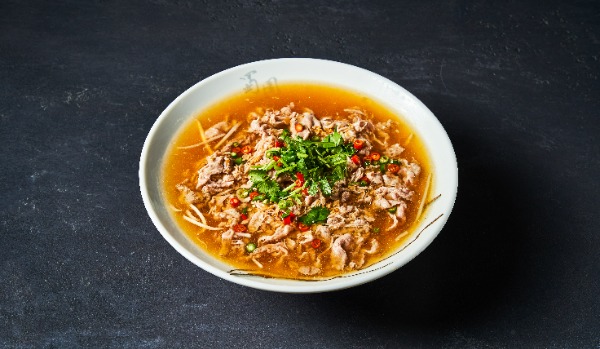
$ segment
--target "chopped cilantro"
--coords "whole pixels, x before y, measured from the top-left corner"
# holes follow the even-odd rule
[[[266,180],[268,176],[267,173],[267,171],[263,170],[253,170],[249,171],[249,179],[254,183],[262,182]]]
[[[324,195],[328,196],[331,195],[332,191],[332,189],[327,179],[324,178],[320,180],[319,183],[320,188]]]
[[[279,138],[283,141],[283,146],[266,151],[270,158],[274,153],[279,157],[277,161],[273,160],[266,164],[254,167],[249,173],[249,178],[253,183],[253,187],[266,199],[273,202],[290,199],[298,203],[301,202],[300,190],[288,185],[282,187],[274,179],[287,175],[294,176],[297,172],[302,173],[305,179],[302,189],[306,188],[309,195],[316,195],[320,191],[327,196],[332,195],[332,187],[339,181],[345,178],[347,169],[346,165],[348,157],[355,153],[351,144],[344,143],[343,138],[336,130],[321,140],[304,140],[299,137],[292,138],[287,130],[284,130]]]
[[[320,206],[315,206],[306,214],[297,219],[304,224],[311,225],[317,223],[323,223],[327,221],[328,216],[330,212],[326,207]]]

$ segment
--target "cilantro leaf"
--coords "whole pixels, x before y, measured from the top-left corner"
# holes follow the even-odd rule
[[[263,170],[251,170],[247,173],[249,174],[249,179],[254,183],[262,182],[266,180],[268,176],[267,173],[267,171]]]
[[[326,223],[327,219],[330,212],[326,207],[320,206],[315,206],[306,214],[298,218],[299,221],[307,225],[311,225],[317,223]]]
[[[265,180],[254,184],[254,186],[258,192],[265,195],[266,198],[273,202],[278,201],[281,193],[281,190],[278,183],[270,179]]]

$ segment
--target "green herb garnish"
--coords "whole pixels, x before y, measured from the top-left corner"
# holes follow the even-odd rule
[[[304,224],[311,225],[317,223],[326,223],[327,219],[330,212],[326,207],[319,206],[315,206],[305,215],[301,216],[298,220]]]
[[[336,131],[320,140],[304,140],[298,137],[294,139],[290,136],[289,131],[284,130],[280,138],[284,143],[284,147],[267,150],[268,158],[275,154],[279,157],[278,161],[272,160],[268,163],[260,166],[255,166],[249,173],[250,180],[254,183],[252,189],[255,189],[267,199],[272,202],[278,202],[289,199],[301,203],[299,192],[303,189],[307,189],[309,195],[316,195],[320,191],[326,196],[331,195],[335,184],[346,177],[348,157],[354,154],[354,150],[351,144],[344,143],[342,136]],[[291,185],[281,186],[275,180],[281,176],[288,175],[294,179],[297,173],[301,173],[304,178],[304,183],[301,188]],[[282,207],[290,203],[286,202]]]

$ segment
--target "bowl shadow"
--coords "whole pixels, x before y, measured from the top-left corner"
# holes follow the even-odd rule
[[[383,328],[397,328],[401,326],[413,328],[424,328],[456,326],[462,321],[473,322],[488,315],[490,311],[506,303],[513,287],[517,287],[514,272],[526,257],[520,239],[527,239],[521,234],[511,234],[515,226],[530,226],[530,216],[519,206],[536,207],[530,203],[522,203],[518,206],[514,206],[515,196],[526,201],[528,196],[516,180],[528,176],[526,168],[507,164],[505,154],[481,154],[493,148],[492,141],[481,136],[471,123],[456,122],[471,115],[466,111],[447,103],[443,105],[429,105],[437,116],[443,115],[445,120],[454,120],[446,128],[453,143],[459,166],[459,190],[452,214],[441,233],[427,249],[408,264],[389,275],[365,285],[342,291],[311,296],[321,311],[322,316],[339,318],[354,319]]]

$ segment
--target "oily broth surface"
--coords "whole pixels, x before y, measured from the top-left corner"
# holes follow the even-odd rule
[[[179,202],[180,192],[174,187],[198,171],[201,160],[209,154],[204,146],[187,149],[180,148],[201,142],[196,120],[200,121],[205,130],[218,122],[225,120],[237,120],[243,122],[239,130],[245,130],[252,119],[247,115],[261,107],[260,115],[266,109],[278,110],[292,102],[296,105],[294,110],[301,111],[305,108],[313,110],[318,119],[327,116],[341,118],[345,115],[344,108],[359,108],[372,117],[374,123],[391,119],[399,125],[398,130],[390,135],[390,144],[398,143],[405,148],[402,157],[409,160],[414,159],[421,167],[418,184],[414,189],[415,198],[408,206],[406,223],[391,231],[386,231],[386,227],[392,221],[385,215],[374,224],[381,230],[377,238],[381,246],[381,251],[371,257],[363,268],[387,256],[405,241],[413,232],[416,223],[415,219],[425,186],[427,177],[430,172],[430,166],[426,151],[422,143],[405,122],[382,105],[366,97],[353,92],[330,86],[307,84],[286,84],[264,92],[253,92],[237,94],[217,103],[201,112],[182,128],[173,140],[165,160],[163,172],[163,190],[168,203],[175,204]],[[173,216],[187,236],[212,255],[237,269],[251,270],[257,273],[277,277],[311,279],[316,277],[299,277],[295,270],[264,263],[264,269],[259,269],[254,262],[219,256],[220,242],[211,231],[201,232],[202,229],[184,220],[182,214],[172,211]],[[338,275],[340,271],[317,274],[316,278]],[[409,231],[403,238],[396,240],[397,235]],[[208,217],[209,225],[217,224]],[[405,145],[406,140],[410,137],[410,143]],[[211,143],[214,147],[218,140]]]

